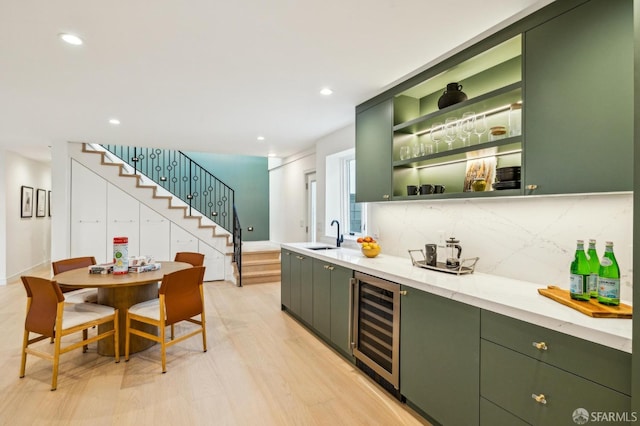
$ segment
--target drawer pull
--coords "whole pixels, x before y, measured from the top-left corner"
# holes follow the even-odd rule
[[[329,265],[324,265],[323,268],[325,269],[329,269]]]
[[[302,256],[297,255],[296,258],[300,260],[304,260],[305,258]]]
[[[332,271],[335,269],[333,266],[328,266],[328,268],[331,272]]]
[[[544,394],[536,395],[537,394],[532,394],[532,398],[537,402],[541,404],[546,404],[547,402]]]
[[[533,342],[532,345],[538,349],[541,350],[547,350],[548,348],[545,342]]]

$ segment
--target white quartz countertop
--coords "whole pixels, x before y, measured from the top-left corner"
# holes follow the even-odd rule
[[[324,244],[304,243],[283,243],[282,247],[299,253],[404,285],[524,321],[630,353],[632,349],[632,319],[592,318],[539,294],[537,290],[546,286],[540,284],[475,272],[470,274],[460,276],[426,269],[413,266],[410,259],[387,255],[383,253],[374,258],[367,258],[358,250],[344,248],[315,251],[308,248]]]

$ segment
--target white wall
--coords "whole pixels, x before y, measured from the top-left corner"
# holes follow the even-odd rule
[[[0,219],[0,228],[6,236],[4,246],[0,250],[0,284],[5,284],[8,280],[13,279],[35,266],[49,263],[51,258],[51,219],[45,211],[45,217],[36,217],[35,205],[37,189],[51,190],[51,169],[49,165],[29,159],[9,151],[5,151],[2,155],[3,171],[0,198],[5,207]],[[21,189],[23,185],[33,187],[34,203],[33,217],[29,218],[20,218]]]
[[[269,197],[270,221],[270,241],[279,242],[307,241],[306,229],[307,223],[307,197],[305,188],[306,180],[306,174],[315,171],[315,162],[316,156],[314,152],[304,152],[278,161],[273,160],[269,162],[270,193]]]
[[[368,208],[368,233],[378,235],[383,254],[404,257],[410,262],[408,249],[424,249],[424,243],[439,243],[441,235],[445,238],[454,236],[460,240],[463,247],[463,257],[480,257],[476,271],[540,283],[541,287],[553,284],[566,288],[568,269],[574,253],[576,240],[596,238],[599,256],[604,251],[604,241],[611,240],[621,269],[623,299],[630,301],[632,292],[632,235],[633,217],[631,193],[554,196],[536,196],[483,199],[419,201],[369,203]],[[271,198],[272,220],[272,235],[277,242],[305,241],[305,235],[295,229],[305,202],[301,190],[304,186],[304,172],[309,166],[309,157],[303,157],[300,162],[290,158],[285,169],[275,169],[277,176],[272,172],[271,192],[278,195]],[[326,188],[325,160],[329,155],[355,146],[354,126],[348,126],[316,142],[315,168],[317,174],[318,239],[331,244],[335,237],[325,235],[325,198],[335,191]],[[345,246],[354,246],[352,242],[345,242]]]

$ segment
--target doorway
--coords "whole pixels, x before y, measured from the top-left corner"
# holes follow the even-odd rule
[[[317,240],[316,224],[317,220],[316,211],[316,199],[317,189],[316,172],[306,173],[306,182],[307,212],[307,218],[306,233],[308,242],[316,242]]]

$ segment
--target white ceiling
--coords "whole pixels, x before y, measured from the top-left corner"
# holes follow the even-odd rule
[[[240,0],[230,1],[208,0],[112,0],[107,2],[91,0],[0,0],[0,148],[13,150],[35,159],[50,159],[47,146],[68,141],[147,146],[222,153],[264,156],[270,153],[282,157],[310,148],[315,140],[353,122],[355,106],[382,91],[392,83],[513,16],[533,11],[552,0]],[[84,38],[84,45],[76,47],[63,43],[56,35],[68,31]],[[327,85],[335,91],[330,97],[320,96],[319,90]],[[116,116],[122,123],[116,128],[107,121]],[[261,143],[255,139],[261,134],[267,139]]]

